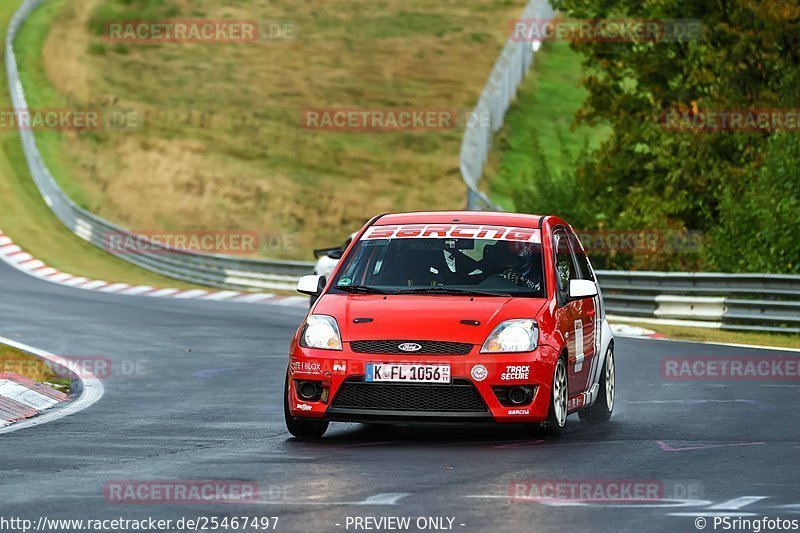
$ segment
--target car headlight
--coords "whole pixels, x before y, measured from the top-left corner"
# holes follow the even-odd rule
[[[308,348],[314,348],[332,350],[342,350],[342,345],[340,332],[335,318],[325,315],[310,315],[307,319],[300,338],[300,346]]]
[[[481,353],[528,352],[535,350],[538,344],[539,332],[537,324],[533,319],[511,319],[503,322],[496,327],[488,337],[481,350]]]

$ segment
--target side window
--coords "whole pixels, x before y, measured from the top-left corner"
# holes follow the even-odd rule
[[[576,235],[570,232],[569,238],[578,269],[578,279],[596,281],[586,254],[583,250],[579,241]]]
[[[566,232],[562,230],[558,230],[554,233],[555,255],[555,264],[560,293],[567,294],[570,279],[578,279]]]

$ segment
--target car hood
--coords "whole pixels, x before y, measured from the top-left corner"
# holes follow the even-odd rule
[[[514,318],[535,318],[545,303],[546,299],[449,295],[350,295],[326,294],[316,304],[313,313],[334,316],[337,320],[344,342],[363,340],[439,340],[482,344],[494,327],[502,321]],[[477,326],[462,323],[462,321],[479,321]]]

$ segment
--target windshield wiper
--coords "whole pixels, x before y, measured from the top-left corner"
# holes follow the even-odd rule
[[[335,288],[344,292],[352,293],[357,294],[391,294],[390,292],[382,289],[377,288],[364,285],[345,285],[343,286],[336,286]]]
[[[510,297],[510,293],[498,292],[493,292],[470,289],[453,288],[443,287],[418,287],[420,288],[407,289],[403,289],[396,292],[395,294],[423,294],[427,293],[450,294],[460,294],[481,296],[506,297]]]

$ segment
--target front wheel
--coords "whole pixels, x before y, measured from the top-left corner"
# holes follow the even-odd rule
[[[606,421],[610,419],[613,411],[615,396],[615,364],[613,346],[609,346],[606,356],[602,374],[599,385],[599,396],[594,405],[579,412],[579,416],[582,421],[597,422]]]
[[[289,410],[289,376],[287,371],[287,376],[284,391],[284,414],[286,427],[290,434],[301,440],[315,440],[321,438],[326,431],[329,425],[328,421],[308,419],[299,419],[292,416]]]
[[[554,374],[548,417],[544,425],[545,428],[550,435],[557,436],[563,433],[566,423],[567,416],[568,394],[567,374],[565,361],[565,357],[560,357],[557,362]]]

